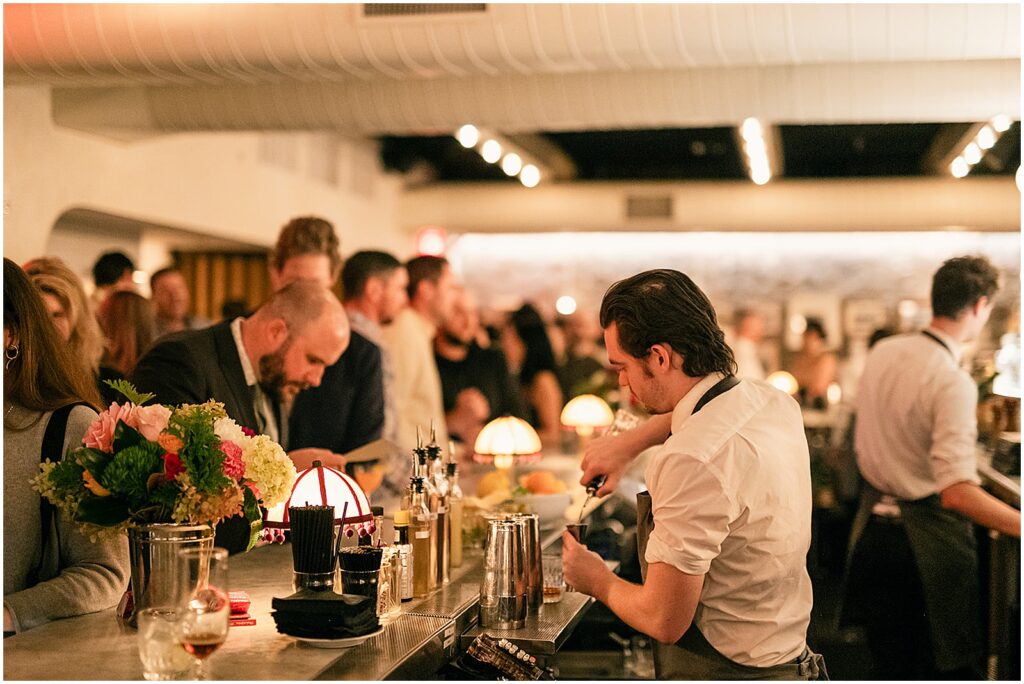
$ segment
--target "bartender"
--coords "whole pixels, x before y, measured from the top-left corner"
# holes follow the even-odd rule
[[[644,583],[638,586],[615,576],[598,556],[579,544],[567,533],[563,535],[563,563],[566,582],[604,603],[626,623],[655,639],[655,671],[659,679],[817,679],[824,671],[823,659],[806,648],[806,635],[812,604],[811,583],[805,567],[811,532],[811,490],[808,451],[797,402],[762,381],[734,378],[735,363],[708,298],[686,275],[674,270],[650,270],[614,284],[604,296],[600,315],[610,362],[636,399],[660,416],[634,433],[612,439],[629,441],[643,434],[666,441],[647,466],[646,479],[649,490],[638,497],[638,535]],[[613,487],[629,459],[597,458],[589,451],[584,463],[584,482],[603,474],[610,478],[601,493]]]
[[[960,367],[961,346],[977,337],[988,319],[999,280],[998,271],[983,257],[961,257],[947,260],[934,275],[931,292],[933,318],[928,328],[920,332],[889,338],[878,343],[869,354],[859,386],[855,458],[866,483],[852,533],[844,622],[863,622],[877,677],[887,679],[978,679],[982,672],[982,637],[977,555],[971,522],[1020,538],[1020,512],[985,492],[979,485],[975,448],[977,437],[976,409],[978,390],[970,375]]]

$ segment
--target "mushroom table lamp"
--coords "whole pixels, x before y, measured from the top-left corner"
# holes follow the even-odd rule
[[[579,437],[584,440],[592,436],[596,428],[610,426],[614,421],[614,415],[608,404],[598,396],[591,394],[585,394],[574,397],[566,404],[561,413],[561,423],[567,427],[574,428]]]
[[[312,467],[298,474],[289,497],[286,501],[265,512],[263,538],[267,541],[284,541],[284,531],[290,529],[289,506],[332,505],[335,510],[335,524],[355,526],[346,532],[350,535],[355,531],[361,535],[372,533],[373,518],[370,505],[365,494],[355,480],[341,471],[322,465],[320,461],[314,461]]]
[[[483,427],[476,439],[474,447],[474,460],[481,463],[493,463],[497,470],[504,473],[507,479],[511,481],[509,472],[516,461],[539,460],[542,445],[538,435],[532,426],[524,420],[511,416],[503,416],[493,420]]]

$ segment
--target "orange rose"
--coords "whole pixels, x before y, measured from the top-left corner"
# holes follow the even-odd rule
[[[184,445],[181,439],[169,433],[163,432],[158,435],[157,442],[165,451],[171,453],[178,453]]]
[[[110,495],[110,491],[101,486],[91,473],[87,470],[83,470],[83,479],[85,483],[85,487],[91,492],[97,496],[104,497]]]

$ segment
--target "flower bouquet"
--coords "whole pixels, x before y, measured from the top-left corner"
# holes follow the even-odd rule
[[[268,508],[286,500],[296,479],[296,469],[282,447],[264,435],[255,435],[228,418],[222,404],[215,401],[173,408],[157,404],[144,406],[155,395],[139,393],[130,383],[122,380],[108,383],[128,399],[124,404],[113,403],[87,428],[82,445],[58,462],[44,461],[33,483],[35,489],[71,519],[81,524],[84,532],[92,536],[123,531],[127,526],[160,523],[212,525],[241,513],[250,524],[249,549],[256,543],[262,524],[260,505]]]

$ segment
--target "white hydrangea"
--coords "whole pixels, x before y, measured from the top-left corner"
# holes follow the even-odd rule
[[[229,441],[237,444],[244,449],[251,438],[244,434],[240,426],[233,420],[227,417],[215,419],[214,426],[215,434],[223,441]]]
[[[290,494],[297,476],[295,466],[281,446],[265,435],[258,435],[249,439],[243,447],[243,460],[245,467],[245,478],[254,482],[261,495],[264,507],[271,508],[285,501]]]

